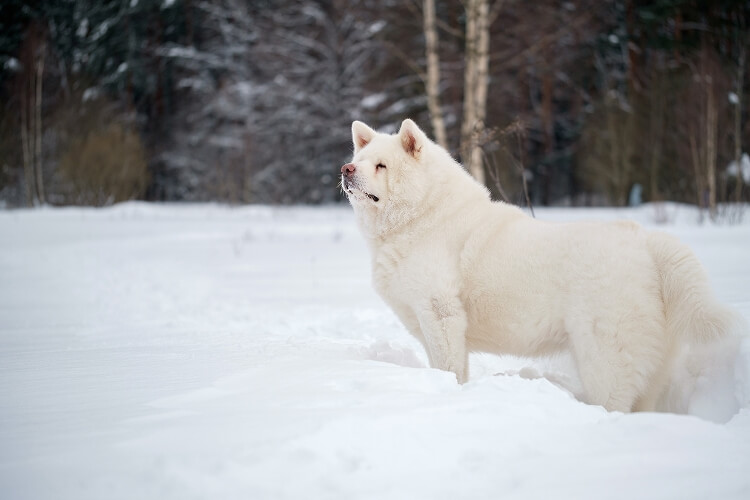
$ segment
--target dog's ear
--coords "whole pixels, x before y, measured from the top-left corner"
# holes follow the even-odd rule
[[[403,148],[409,154],[417,159],[426,141],[428,141],[427,137],[411,119],[405,119],[402,123],[398,134]]]
[[[359,121],[354,121],[352,124],[352,139],[354,147],[354,152],[355,154],[369,143],[375,135],[377,133],[364,123]]]

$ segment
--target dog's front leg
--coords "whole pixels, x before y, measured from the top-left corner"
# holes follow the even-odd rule
[[[453,372],[456,376],[459,383],[464,384],[468,379],[468,355],[466,345],[466,337],[467,321],[465,312],[458,298],[436,297],[431,299],[430,303],[425,305],[418,314],[420,326],[424,338],[431,367]]]

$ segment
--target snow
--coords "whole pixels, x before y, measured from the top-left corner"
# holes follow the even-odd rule
[[[95,42],[102,38],[109,30],[113,23],[113,20],[109,19],[105,19],[101,24],[99,24],[93,32],[91,36],[91,42]]]
[[[76,31],[76,36],[79,38],[84,38],[88,32],[89,28],[89,22],[88,18],[83,18],[80,23]]]
[[[736,160],[731,161],[727,167],[726,172],[731,177],[737,177],[740,172],[744,183],[750,183],[750,156],[746,153],[742,153],[740,160],[740,167],[738,168]]]
[[[101,90],[95,87],[88,87],[84,92],[82,98],[83,102],[87,102],[98,98],[101,94]]]
[[[372,34],[376,34],[380,32],[387,24],[384,20],[379,20],[370,25],[369,29],[369,33]]]
[[[20,61],[17,59],[12,57],[8,57],[10,58],[7,58],[4,64],[4,68],[7,70],[12,71],[18,71],[21,67]]]
[[[459,498],[555,499],[578,498],[745,499],[750,497],[750,410],[747,403],[726,425],[687,415],[613,413],[578,402],[569,393],[536,374],[545,370],[542,363],[473,355],[471,382],[459,387],[451,374],[427,368],[424,353],[369,287],[369,257],[348,207],[288,208],[127,204],[104,209],[72,208],[0,212],[0,490],[7,499],[366,498],[454,499]],[[536,209],[537,217],[552,220],[631,218],[650,226],[666,212],[670,225],[660,227],[689,243],[706,265],[720,299],[749,319],[750,225],[699,226],[694,210],[673,204],[659,210],[649,205],[629,210]],[[747,373],[731,389],[747,396]],[[743,343],[743,357],[750,360],[750,345]]]
[[[371,109],[375,108],[384,102],[387,98],[387,94],[383,93],[374,93],[376,94],[371,94],[367,96],[362,100],[361,104],[364,109]]]

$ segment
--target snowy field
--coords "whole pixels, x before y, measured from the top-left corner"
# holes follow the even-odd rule
[[[612,413],[580,403],[549,381],[513,375],[532,362],[473,355],[471,382],[458,387],[452,374],[426,368],[426,356],[370,288],[368,255],[349,208],[229,208],[210,205],[164,206],[130,203],[104,209],[51,209],[0,212],[0,498],[5,499],[444,499],[750,499],[750,408],[746,406],[726,425],[684,415]],[[750,320],[750,225],[712,226],[696,224],[696,212],[686,207],[668,206],[671,223],[660,227],[689,243],[707,267],[718,296]],[[647,206],[634,210],[538,210],[537,217],[550,220],[631,218],[652,227],[657,209]]]

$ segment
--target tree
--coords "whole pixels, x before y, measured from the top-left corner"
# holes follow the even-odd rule
[[[445,125],[443,114],[440,103],[440,76],[439,49],[438,37],[436,25],[435,0],[424,0],[423,5],[424,28],[426,59],[427,68],[425,86],[430,116],[435,137],[437,143],[444,148],[448,149]]]
[[[42,109],[44,72],[47,47],[47,34],[43,25],[38,22],[32,22],[27,29],[21,49],[21,63],[22,69],[17,76],[17,83],[19,99],[21,124],[21,147],[23,156],[27,201],[29,205],[45,204],[45,196],[42,151]]]
[[[747,64],[747,49],[750,44],[750,35],[748,31],[748,18],[750,8],[736,10],[734,17],[736,23],[734,37],[737,48],[736,58],[737,66],[734,78],[735,82],[734,93],[729,95],[733,105],[734,123],[733,139],[734,145],[734,163],[737,167],[737,174],[735,178],[735,186],[734,201],[739,204],[742,200],[743,182],[744,181],[740,166],[743,152],[742,139],[742,129],[743,107],[745,103],[744,93],[745,75]]]
[[[287,203],[340,201],[337,168],[350,154],[348,139],[351,120],[361,119],[386,132],[406,117],[432,124],[433,135],[479,179],[491,173],[493,194],[522,203],[526,183],[534,203],[625,203],[633,184],[642,184],[646,200],[671,199],[704,203],[715,213],[722,201],[746,199],[745,181],[724,169],[747,149],[747,26],[750,4],[738,0],[645,2],[640,0],[578,0],[573,2],[492,0],[381,2],[374,0],[182,0],[83,0],[26,2],[10,0],[0,3],[0,86],[3,163],[1,196],[6,203],[64,203],[70,179],[61,174],[61,160],[82,130],[74,125],[88,103],[100,98],[113,105],[112,119],[139,136],[150,173],[146,199]],[[28,36],[34,21],[41,35]]]
[[[253,112],[249,125],[253,141],[264,146],[257,149],[254,193],[258,199],[271,202],[329,202],[339,198],[337,166],[345,162],[351,153],[348,138],[352,119],[365,113],[368,82],[382,67],[384,54],[376,36],[381,25],[358,15],[367,5],[341,1],[310,1],[286,2],[286,4],[258,13],[259,37],[266,43],[254,45],[253,56],[260,71],[258,82],[263,91],[253,103]]]
[[[488,81],[489,47],[489,9],[488,0],[466,0],[465,4],[466,12],[466,33],[464,83],[463,115],[461,137],[461,156],[465,166],[477,181],[484,184],[485,180],[481,145],[480,140],[485,127]]]

